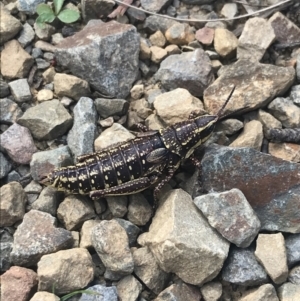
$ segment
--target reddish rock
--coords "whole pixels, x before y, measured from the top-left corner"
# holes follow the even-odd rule
[[[211,45],[213,41],[214,37],[214,29],[206,27],[204,27],[196,31],[195,38],[201,43],[205,45]]]

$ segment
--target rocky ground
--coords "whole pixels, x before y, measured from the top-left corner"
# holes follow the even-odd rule
[[[300,5],[299,1],[285,1],[284,5],[267,10],[267,6],[281,1],[245,1],[236,2],[201,0],[143,0],[132,3],[152,12],[178,18],[191,18],[191,22],[179,22],[129,8],[123,16],[113,0],[86,0],[69,2],[66,7],[80,11],[82,20],[68,26],[57,20],[41,29],[36,23],[36,6],[43,1],[5,0],[0,4],[1,14],[0,26],[1,34],[0,127],[1,135],[0,169],[1,301],[43,301],[58,300],[66,294],[85,288],[97,294],[77,294],[72,300],[146,300],[265,301],[300,301]],[[201,164],[201,170],[186,161],[159,194],[159,207],[154,210],[152,190],[129,196],[108,197],[95,201],[86,196],[66,194],[40,184],[39,179],[55,168],[75,164],[78,157],[136,137],[135,123],[143,123],[153,131],[188,119],[191,113],[216,114],[232,90],[233,85],[235,90],[224,112],[227,117],[220,122],[205,147],[196,152]],[[261,8],[265,11],[256,15],[250,15]],[[245,14],[250,16],[233,20]]]

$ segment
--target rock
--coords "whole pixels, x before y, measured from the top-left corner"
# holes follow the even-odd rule
[[[179,23],[173,25],[165,31],[165,36],[167,40],[170,44],[181,45],[185,45],[191,42],[195,39],[195,35],[191,27],[186,23]]]
[[[49,68],[45,71],[44,71],[42,75],[45,82],[48,83],[52,83],[54,80],[54,76],[55,78],[56,73],[55,69],[52,67]]]
[[[133,301],[137,301],[138,297],[142,290],[142,285],[136,278],[131,275],[128,275],[120,280],[117,285],[117,289],[119,298],[122,300]]]
[[[290,210],[290,208],[298,208],[300,201],[300,193],[299,176],[300,168],[297,163],[288,162],[256,151],[248,148],[234,148],[210,146],[205,150],[205,154],[202,160],[202,174],[201,179],[204,191],[222,191],[236,188],[241,190],[261,221],[261,229],[271,231],[281,231],[285,232],[296,233],[300,231],[299,224],[297,221],[300,217],[300,212],[296,210]]]
[[[55,283],[55,292],[59,295],[68,293],[85,287],[94,279],[94,272],[92,258],[87,249],[77,248],[67,250],[59,251],[55,253],[47,255],[44,255],[38,263],[38,267],[37,272],[39,280],[38,291],[52,291],[53,283]]]
[[[210,225],[214,228],[227,240],[239,247],[248,247],[252,242],[254,240],[260,229],[260,222],[255,213],[240,190],[236,189],[233,189],[229,191],[221,193],[212,193],[195,198],[194,201],[195,205],[199,208],[207,219]]]
[[[257,261],[255,257],[254,252],[252,248],[244,249],[240,249],[235,247],[230,250],[228,258],[223,268],[222,273],[222,279],[233,284],[245,286],[255,286],[260,285],[268,281],[268,277],[264,269]]]
[[[147,17],[144,23],[144,29],[148,30],[151,32],[155,32],[159,30],[163,33],[165,33],[168,28],[175,24],[179,24],[179,22],[170,19],[162,18],[159,16],[152,15]]]
[[[171,55],[161,62],[160,67],[155,76],[158,81],[161,81],[162,86],[167,90],[173,90],[177,88],[183,88],[188,90],[192,95],[197,96],[202,96],[205,89],[213,82],[214,78],[209,58],[205,52],[201,49],[197,49],[192,52],[188,52],[177,55]]]
[[[58,62],[63,66],[68,68],[74,75],[87,80],[94,89],[105,95],[116,98],[123,98],[127,96],[131,88],[132,83],[136,80],[138,72],[139,37],[134,26],[130,25],[121,24],[114,21],[107,23],[106,24],[99,20],[90,22],[84,29],[72,36],[65,39],[57,45],[56,56]],[[97,61],[97,64],[91,65],[92,61]]]
[[[30,296],[35,292],[38,281],[36,273],[30,269],[25,268],[16,266],[13,266],[1,276],[1,300],[13,300],[24,301],[29,300]]]
[[[35,21],[34,26],[35,33],[40,40],[49,41],[50,41],[52,35],[56,32],[56,28],[50,24],[49,23],[45,23],[42,29]]]
[[[52,91],[47,89],[43,89],[39,91],[37,95],[37,99],[40,103],[41,102],[49,100],[52,100],[54,95]]]
[[[133,251],[134,268],[134,272],[141,281],[152,291],[157,294],[161,292],[165,288],[170,277],[170,275],[162,270],[159,266],[155,258],[147,247],[143,247],[137,249]]]
[[[286,250],[287,254],[287,262],[289,267],[293,266],[294,265],[299,262],[300,262],[300,234],[295,234],[288,236],[285,241]]]
[[[118,196],[114,196],[106,197],[107,201],[108,208],[109,208],[113,216],[113,217],[118,218],[122,217],[126,214],[128,210],[127,209],[128,200],[127,195],[120,195]]]
[[[281,13],[280,12],[276,12],[268,21],[268,22],[272,27],[274,31],[276,37],[276,41],[280,42],[278,43],[290,44],[298,42],[298,38],[300,35],[300,29],[297,25],[292,22],[285,16]]]
[[[125,229],[125,230],[128,236],[129,242],[129,246],[131,247],[134,245],[136,245],[137,237],[140,233],[141,232],[140,228],[135,225],[129,221],[123,219],[117,218],[114,219]]]
[[[173,284],[168,287],[157,296],[158,297],[153,300],[156,301],[170,301],[174,300],[181,301],[186,301],[201,300],[201,296],[199,290],[194,287],[193,287],[182,282],[174,284]]]
[[[155,34],[150,35],[149,40],[151,42],[152,46],[164,47],[166,43],[166,39],[162,32],[159,30],[154,33]]]
[[[129,246],[128,237],[125,230],[120,226],[118,222],[114,220],[108,221],[103,220],[92,229],[92,243],[96,251],[106,268],[108,270],[115,274],[119,275],[120,280],[121,276],[130,274],[133,272],[134,264],[132,255],[130,251]]]
[[[34,62],[33,58],[23,49],[17,40],[12,40],[4,44],[4,48],[1,54],[1,72],[3,76],[9,79],[20,78],[27,77],[28,73]]]
[[[22,219],[25,213],[26,194],[23,189],[21,185],[17,182],[12,182],[4,185],[0,188],[0,200],[1,204],[0,209],[1,216],[0,225],[2,227],[11,226]]]
[[[232,147],[248,147],[256,149],[258,151],[260,151],[262,145],[263,137],[263,129],[262,125],[259,121],[255,120],[246,123],[242,132],[238,137],[238,138],[233,141],[230,145]]]
[[[137,194],[129,195],[129,201],[128,212],[127,217],[129,221],[138,226],[144,226],[151,219],[153,212],[152,206],[148,203],[147,199],[140,193]]]
[[[72,129],[68,133],[67,141],[70,148],[75,157],[86,154],[93,153],[94,149],[93,148],[95,138],[96,130],[96,125],[97,115],[95,106],[92,99],[82,96],[74,108],[73,112],[74,114],[74,121]]]
[[[167,193],[164,197],[164,203],[158,208],[150,226],[149,231],[139,236],[138,243],[143,246],[148,246],[155,257],[160,267],[166,272],[173,272],[185,282],[196,285],[199,285],[212,279],[219,273],[227,256],[229,247],[229,243],[211,229],[208,223],[196,209],[189,195],[181,189],[177,189]],[[206,236],[210,238],[208,242]]]
[[[0,102],[2,97],[3,98],[6,97],[10,95],[10,90],[8,85],[5,81],[0,78]],[[1,106],[1,102],[0,104]]]
[[[6,159],[2,152],[0,152],[0,179],[1,179],[7,176],[9,172],[10,171],[12,166],[10,162]]]
[[[138,85],[134,85],[130,91],[130,96],[135,100],[139,99],[143,96],[144,92],[144,85],[142,84]]]
[[[36,58],[35,60],[37,67],[38,70],[42,70],[46,69],[50,66],[50,62],[48,62],[45,60],[41,58]]]
[[[293,100],[294,104],[298,105],[299,107],[300,103],[300,85],[296,85],[292,87],[290,95],[290,99]]]
[[[15,162],[21,164],[29,164],[31,160],[32,156],[37,150],[32,137],[29,130],[15,123],[7,129],[1,136],[1,145],[6,151],[11,159]]]
[[[54,89],[57,96],[61,97],[66,96],[74,99],[77,100],[84,96],[89,96],[91,92],[90,91],[89,85],[87,81],[71,75],[65,74],[56,73],[54,77]]]
[[[96,297],[100,301],[119,301],[118,295],[117,292],[117,288],[114,286],[108,287],[101,285],[96,285],[89,287],[86,289],[93,291],[97,294]],[[93,301],[93,300],[95,296],[90,294],[83,293],[79,299],[79,301]]]
[[[18,121],[19,124],[24,126],[28,128],[31,132],[34,137],[39,140],[51,140],[56,138],[64,134],[72,125],[72,118],[68,112],[60,102],[56,99],[44,102],[28,109]]]
[[[279,120],[280,120],[283,126],[287,128],[295,128],[299,127],[300,123],[300,107],[294,104],[292,100],[288,98],[278,97],[277,96],[268,106],[268,108],[273,115]]]
[[[101,16],[105,16],[105,17],[112,12],[114,4],[113,0],[100,0],[96,1],[92,0],[86,0],[81,2],[82,6],[82,10],[83,18],[84,19],[86,23],[91,20],[99,18],[99,12],[101,12]]]
[[[17,104],[8,98],[2,98],[4,99],[0,99],[0,122],[3,123],[7,124],[11,124],[17,121],[18,118],[22,116],[23,112],[22,111]]]
[[[62,193],[58,192],[55,188],[49,187],[45,187],[42,191],[38,198],[35,202],[31,204],[31,208],[37,210],[51,214],[53,216],[55,216],[58,202],[61,198]]]
[[[32,159],[30,163],[30,169],[32,177],[35,181],[39,181],[54,169],[71,165],[73,162],[68,145],[59,148],[47,151],[39,152],[33,154]]]
[[[296,266],[290,270],[288,278],[289,282],[290,282],[294,284],[300,285],[300,265],[299,265],[297,266]]]
[[[216,51],[221,57],[225,58],[229,58],[235,56],[237,47],[238,47],[238,40],[234,34],[228,30],[226,29],[220,28],[216,28],[214,34],[214,47]]]
[[[15,101],[19,103],[30,101],[32,100],[32,97],[29,85],[28,84],[27,79],[17,79],[19,80],[11,81],[9,84],[10,89]]]
[[[95,105],[98,113],[101,117],[106,118],[110,116],[114,116],[115,115],[120,116],[124,115],[128,111],[129,105],[129,104],[126,100],[120,99],[112,99],[98,98],[96,99],[95,100]]]
[[[240,298],[239,301],[279,301],[278,297],[277,296],[276,291],[273,285],[269,284],[265,284],[255,289],[250,292],[244,297]]]
[[[34,40],[35,34],[35,33],[32,27],[26,22],[25,24],[24,22],[23,28],[20,33],[18,40],[18,42],[23,46],[21,47],[25,48]]]
[[[0,261],[0,271],[3,272],[8,271],[12,264],[10,256],[12,250],[13,242],[13,234],[11,230],[11,228],[5,228],[1,231],[0,236],[0,240],[1,238],[0,245],[0,250],[1,254]]]
[[[143,98],[138,100],[130,102],[130,109],[135,112],[136,112],[137,116],[141,118],[141,119],[145,119],[149,117],[148,116],[152,114],[153,112],[149,103]]]
[[[118,143],[123,142],[134,139],[136,137],[132,134],[120,124],[114,123],[111,127],[103,131],[100,136],[96,139],[94,143],[95,149],[96,152]]]
[[[201,43],[208,46],[211,45],[214,39],[214,29],[206,27],[205,27],[198,29],[195,34],[195,38]]]
[[[271,114],[264,111],[260,109],[257,116],[259,121],[260,121],[263,126],[264,133],[266,133],[267,130],[274,128],[282,128],[282,126],[281,122],[271,115]]]
[[[226,135],[232,135],[236,133],[245,126],[243,124],[240,120],[236,119],[230,119],[230,118],[223,121],[222,121],[218,124],[217,125],[215,130],[216,132],[220,131],[224,133]]]
[[[254,17],[249,19],[245,24],[245,26],[239,40],[237,51],[237,59],[248,59],[251,61],[256,61],[254,60],[260,61],[268,48],[274,41],[276,37],[273,29],[270,23],[266,20],[262,18],[258,17]]]
[[[79,243],[80,248],[84,248],[86,249],[91,248],[93,247],[92,242],[92,231],[95,226],[100,223],[100,220],[86,220],[83,224],[81,228],[80,235],[80,245]]]
[[[278,158],[280,158],[284,160],[296,162],[300,162],[300,145],[292,143],[280,143],[282,144],[274,143],[269,143],[269,153],[274,156]]]
[[[300,53],[297,57],[297,65],[296,69],[297,79],[299,83],[300,81]]]
[[[147,11],[153,12],[157,12],[161,11],[161,10],[169,5],[171,1],[169,0],[162,0],[158,1],[148,0],[141,0],[141,4],[142,8],[146,10]]]
[[[150,45],[149,41],[143,38],[141,38],[140,41],[140,49],[139,58],[144,60],[149,59],[150,59],[151,55],[151,51],[150,49],[151,45]]]
[[[0,12],[1,16],[0,23],[1,43],[2,44],[10,40],[17,35],[20,30],[22,29],[22,25],[20,21],[16,18],[11,15],[8,10],[4,8],[4,5],[0,5]]]
[[[300,285],[289,283],[284,283],[278,290],[278,295],[280,299],[280,301],[293,301],[299,299],[300,293]]]
[[[156,46],[152,46],[150,47],[151,57],[151,61],[157,64],[159,64],[167,55],[168,54],[166,50],[160,47]]]
[[[51,293],[46,292],[42,291],[44,292],[36,292],[32,298],[31,297],[30,301],[42,301],[40,300],[47,301],[60,301],[60,298],[57,296]]]
[[[82,226],[83,222],[95,217],[95,213],[92,204],[90,200],[81,195],[68,195],[64,200],[59,206],[57,210],[57,216],[61,223],[63,223],[68,230],[76,230]]]
[[[257,259],[263,266],[268,274],[271,278],[276,284],[280,284],[286,281],[288,274],[287,258],[283,235],[280,233],[275,234],[259,234],[256,242],[256,246],[255,255]],[[276,265],[273,264],[276,262]]]
[[[194,111],[198,114],[204,113],[203,106],[202,102],[197,98],[191,95],[188,90],[183,89],[179,88],[172,91],[161,94],[156,97],[153,104],[157,114],[167,125],[171,125],[178,122],[183,121],[188,119],[190,114]]]
[[[29,267],[37,264],[43,255],[52,253],[62,249],[71,247],[73,240],[70,232],[64,229],[55,227],[56,218],[47,213],[41,212],[36,210],[32,210],[25,214],[22,222],[18,227],[14,235],[14,240],[13,249],[11,253],[11,258],[15,265],[17,265]]]
[[[249,111],[266,106],[275,96],[287,90],[293,83],[295,75],[293,68],[279,67],[266,64],[262,64],[248,60],[241,59],[234,64],[222,67],[219,71],[219,77],[205,90],[204,97],[204,106],[208,112],[215,114],[220,108],[232,90],[234,84],[235,90],[223,113],[225,115],[235,112],[242,109]],[[280,78],[276,74],[281,74]]]
[[[203,285],[200,289],[202,295],[205,301],[215,301],[219,300],[222,294],[222,284],[219,282],[210,282],[208,283]]]

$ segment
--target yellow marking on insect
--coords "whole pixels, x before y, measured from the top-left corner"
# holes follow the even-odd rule
[[[91,183],[94,184],[96,182],[92,179],[91,178]]]
[[[120,176],[121,175],[119,171],[117,171],[117,175]]]
[[[130,165],[128,166],[129,170],[132,170],[132,166]]]
[[[79,187],[82,187],[82,183],[79,183]]]
[[[105,180],[108,180],[108,176],[106,174],[105,176]]]
[[[146,163],[144,159],[142,160],[142,164],[145,164]]]

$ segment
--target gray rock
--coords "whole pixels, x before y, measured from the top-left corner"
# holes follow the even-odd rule
[[[249,148],[237,148],[221,147],[214,145],[206,148],[204,157],[201,162],[202,168],[201,179],[204,191],[222,191],[234,188],[241,190],[261,221],[261,229],[271,231],[281,231],[285,232],[296,233],[300,231],[300,224],[297,222],[300,218],[300,210],[290,210],[290,208],[297,208],[300,203],[300,185],[299,179],[300,169],[299,164],[286,161],[280,159],[254,150]]]
[[[285,283],[281,286],[278,289],[278,294],[279,300],[284,301],[295,301],[299,299],[300,293],[300,285],[294,284],[288,282],[286,283]]]
[[[23,113],[22,111],[17,104],[8,98],[2,98],[4,99],[0,99],[0,122],[6,124],[11,124],[17,121],[19,117],[21,117]]]
[[[296,266],[290,270],[288,279],[289,281],[290,282],[294,284],[298,284],[299,286],[300,282],[300,265],[299,265],[297,266]]]
[[[300,234],[293,234],[295,235],[291,235],[286,238],[285,243],[287,254],[287,258],[288,266],[290,267],[296,264],[296,263],[300,263]]]
[[[38,4],[46,2],[43,0],[18,0],[18,10],[22,12],[24,12],[33,15],[35,12],[36,14],[36,9],[38,5]]]
[[[226,115],[242,109],[249,111],[266,106],[275,96],[288,90],[293,83],[295,76],[295,72],[294,68],[279,67],[274,65],[262,64],[248,60],[238,60],[236,63],[222,67],[219,71],[219,77],[205,90],[204,97],[204,106],[208,112],[215,114],[223,104],[235,85],[236,87],[231,99],[222,114]],[[282,75],[279,77],[275,75],[280,74]],[[248,90],[248,94],[244,92]]]
[[[114,286],[108,287],[102,285],[98,285],[100,284],[89,287],[87,287],[87,290],[90,290],[95,292],[99,294],[100,295],[94,295],[83,293],[78,301],[117,301],[119,300],[117,290],[118,289]]]
[[[56,279],[57,282],[55,286],[55,293],[59,295],[63,295],[76,290],[86,287],[94,278],[94,269],[91,256],[87,250],[82,248],[71,248],[73,249],[63,250],[52,254],[44,255],[38,263],[38,267],[37,272],[39,280],[38,287],[38,291],[51,291],[53,286],[53,279]],[[95,295],[89,295],[91,296],[95,299]]]
[[[296,85],[292,87],[290,95],[290,99],[297,105],[299,106],[300,104],[300,85]]]
[[[200,289],[202,295],[205,301],[215,301],[219,300],[222,294],[222,285],[221,283],[216,281],[212,281],[203,285]]]
[[[101,16],[105,17],[112,12],[114,4],[115,4],[113,0],[85,0],[81,2],[82,6],[82,11],[83,17],[86,23],[91,20],[94,20],[99,18],[99,12],[101,12]]]
[[[122,300],[134,301],[137,300],[142,290],[142,284],[132,275],[128,275],[120,280],[117,285],[117,289],[119,298]]]
[[[214,278],[220,271],[227,256],[229,248],[229,243],[215,231],[211,228],[206,220],[194,205],[190,196],[181,189],[171,191],[164,196],[164,201],[157,210],[148,232],[141,234],[138,239],[138,243],[143,246],[148,246],[161,268],[166,272],[173,272],[185,282],[196,285],[200,285]]]
[[[41,58],[36,58],[35,60],[37,67],[38,70],[43,70],[49,67],[50,65],[50,63],[45,60]]]
[[[297,79],[299,83],[300,81],[300,53],[297,57],[297,65],[296,69]]]
[[[128,209],[127,211],[128,200],[127,195],[121,195],[117,196],[114,196],[106,197],[108,207],[111,212],[112,216],[116,218],[120,218],[124,216],[127,213]]]
[[[95,217],[95,213],[92,204],[91,200],[88,199],[81,195],[70,195],[65,198],[63,202],[61,202],[57,210],[57,217],[62,224],[69,230],[76,230],[80,228],[84,222]]]
[[[56,28],[48,23],[45,23],[43,27],[44,28],[40,27],[35,21],[34,26],[35,33],[40,40],[49,41],[50,41],[52,35],[56,32]]]
[[[80,242],[79,246],[82,248],[87,248],[85,249],[91,248],[93,247],[92,242],[92,230],[97,224],[101,222],[100,220],[86,220],[82,225],[80,232]]]
[[[96,98],[95,101],[96,108],[98,113],[101,117],[106,118],[114,115],[121,116],[127,113],[129,107],[129,103],[125,100],[121,99],[114,99]]]
[[[260,230],[260,222],[252,208],[241,191],[237,189],[233,189],[229,191],[221,193],[212,193],[195,198],[194,201],[195,205],[200,209],[212,227],[216,229],[222,236],[239,247],[248,247],[252,242]]]
[[[9,171],[10,171],[12,166],[10,162],[6,159],[2,152],[0,152],[0,179],[1,179],[8,175]]]
[[[26,22],[23,26],[23,29],[22,29],[18,38],[19,43],[21,44],[23,48],[26,48],[33,40],[35,36],[35,33],[32,27],[27,23]]]
[[[15,162],[21,164],[29,164],[32,158],[32,156],[37,150],[32,137],[29,130],[25,127],[23,127],[16,123],[15,123],[7,129],[1,136],[1,145],[6,151],[11,159]]]
[[[35,59],[43,56],[43,52],[40,48],[36,48],[36,47],[32,49],[32,53],[31,53],[33,58]]]
[[[0,227],[4,227],[11,226],[22,219],[25,213],[25,204],[27,199],[26,194],[22,187],[20,183],[16,182],[12,182],[4,185],[0,188],[0,215],[1,213]]]
[[[30,170],[32,177],[35,181],[39,181],[44,176],[51,172],[53,169],[61,167],[68,166],[73,164],[73,160],[70,153],[69,147],[65,146],[59,148],[47,151],[39,152],[33,154],[32,159],[30,163]]]
[[[137,249],[133,251],[134,271],[138,278],[142,280],[145,285],[156,294],[160,293],[166,286],[168,281],[170,277],[170,274],[166,273],[159,267],[158,263],[148,247],[143,247]]]
[[[32,96],[29,85],[27,81],[27,79],[17,79],[19,80],[11,81],[9,84],[9,86],[11,90],[12,95],[14,96],[14,100],[19,103],[26,102],[28,102],[32,100]]]
[[[231,283],[234,284],[246,286],[253,286],[260,285],[268,281],[268,277],[264,269],[257,261],[255,257],[254,252],[251,248],[245,249],[240,249],[235,247],[230,250],[228,258],[223,268],[222,273],[222,279]]]
[[[0,7],[1,21],[0,19],[1,29],[1,44],[2,44],[12,39],[22,28],[22,23],[16,18],[11,15],[8,10],[4,8],[4,5],[1,5]]]
[[[163,87],[168,90],[172,90],[178,88],[183,88],[188,90],[192,94],[196,96],[202,96],[205,89],[213,82],[214,78],[213,72],[211,67],[210,60],[207,54],[201,49],[197,49],[192,52],[188,52],[177,55],[172,55],[168,57],[162,61],[160,67],[155,76],[157,80],[161,81]]]
[[[163,0],[159,1],[147,0],[141,0],[141,4],[142,8],[148,11],[154,12],[158,12],[162,10],[163,8],[168,6],[171,2],[171,0]]]
[[[26,267],[36,265],[43,255],[53,253],[59,250],[71,247],[73,242],[72,236],[70,232],[61,228],[56,228],[56,219],[49,214],[35,210],[32,210],[25,214],[22,222],[18,227],[14,235],[14,240],[13,249],[11,254],[12,260],[15,265],[26,266]]]
[[[180,24],[180,23],[174,20],[163,18],[162,18],[158,16],[150,15],[152,16],[147,17],[144,23],[144,28],[151,31],[151,32],[155,32],[159,30],[164,33],[165,33],[168,28],[175,24]]]
[[[34,137],[39,140],[51,140],[56,138],[64,134],[72,125],[72,118],[68,112],[60,102],[56,99],[44,102],[28,109],[18,121],[18,123],[28,128],[31,132]]]
[[[240,298],[237,300],[242,301],[279,301],[276,291],[273,285],[271,284],[264,284],[257,288],[251,289],[252,290],[248,292],[247,290],[245,293],[245,297]]]
[[[4,81],[5,80],[0,79],[0,98],[4,98],[5,97],[9,95],[10,95],[9,85]],[[1,102],[1,99],[0,100]]]
[[[57,45],[56,56],[58,62],[69,69],[75,75],[88,81],[94,89],[98,91],[102,94],[117,98],[123,98],[128,95],[132,84],[136,80],[138,73],[139,37],[136,31],[136,28],[131,25],[122,24],[112,21],[108,23],[104,23],[100,20],[91,22],[81,31],[72,36],[65,39]],[[97,64],[91,64],[91,62],[97,62]]]
[[[10,255],[12,250],[13,242],[2,242],[1,240],[0,245],[0,250],[1,254],[0,261],[0,271],[3,272],[7,271],[10,267],[12,264],[10,260]]]
[[[13,171],[10,172],[7,177],[7,183],[14,182],[20,182],[21,178],[20,174],[17,172],[13,170]]]
[[[131,252],[129,248],[129,244],[128,237],[124,228],[120,226],[118,222],[114,220],[104,221],[94,227],[92,231],[92,242],[95,249],[97,253],[101,259],[107,270],[111,272],[119,275],[120,279],[123,275],[127,275],[133,272],[134,265],[133,258]]]
[[[299,127],[300,123],[300,107],[294,104],[292,100],[288,98],[278,97],[277,96],[268,106],[268,108],[273,115],[279,120],[280,120],[283,126],[287,128],[295,128]]]
[[[67,141],[70,148],[75,157],[86,154],[93,153],[94,149],[94,143],[96,131],[96,126],[97,116],[96,109],[94,103],[92,99],[86,97],[82,97],[75,106],[73,111],[74,115],[74,121],[72,129],[68,133]]]
[[[224,132],[225,135],[232,135],[239,131],[239,130],[243,128],[243,122],[237,119],[227,119],[217,124],[215,131],[217,132],[220,131]]]
[[[115,219],[125,230],[128,236],[129,242],[129,246],[131,247],[135,245],[137,241],[137,237],[140,233],[141,232],[140,228],[135,225],[129,221],[119,218],[115,218]]]

